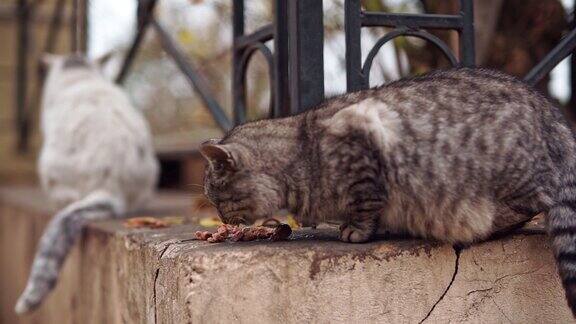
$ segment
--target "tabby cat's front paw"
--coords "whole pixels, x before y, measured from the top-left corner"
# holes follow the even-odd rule
[[[340,237],[341,241],[345,242],[354,243],[361,243],[366,242],[372,238],[373,233],[373,229],[364,229],[357,227],[352,224],[344,224],[340,226]]]

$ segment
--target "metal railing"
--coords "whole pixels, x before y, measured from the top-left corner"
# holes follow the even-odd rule
[[[163,49],[174,61],[207,108],[220,128],[226,130],[246,120],[246,73],[250,58],[257,52],[262,53],[268,65],[271,90],[271,96],[269,105],[270,117],[286,116],[303,111],[320,103],[324,98],[323,45],[323,23],[322,0],[274,0],[273,22],[249,34],[245,33],[245,13],[244,0],[233,0],[233,28],[232,69],[233,117],[229,118],[214,97],[205,81],[169,34],[153,16],[157,0],[138,0],[137,31],[116,80],[121,84],[128,74],[148,28],[155,29]],[[385,43],[399,36],[411,36],[424,39],[436,45],[454,66],[475,66],[473,0],[460,0],[460,12],[456,15],[430,14],[398,14],[364,11],[359,0],[345,0],[346,65],[347,91],[354,91],[369,87],[369,74],[374,57]],[[29,37],[28,22],[35,6],[42,0],[19,0],[17,10],[18,23],[17,87],[16,104],[18,136],[18,148],[23,151],[27,146],[30,128],[27,99],[27,70],[26,57],[29,47]],[[562,60],[576,49],[576,27],[524,78],[528,83],[536,84]],[[87,0],[72,0],[71,51],[85,51],[87,36]],[[393,29],[379,39],[362,63],[360,41],[361,29],[375,26]],[[62,21],[62,12],[66,0],[56,0],[44,49],[48,51],[53,50]],[[427,29],[456,30],[459,34],[459,55],[455,55],[450,47],[437,37],[427,31]],[[274,40],[273,51],[264,43]]]
[[[324,99],[323,42],[323,25],[322,0],[297,0],[291,1],[275,0],[274,21],[271,25],[265,26],[249,35],[244,35],[244,0],[234,1],[234,25],[233,82],[235,123],[244,122],[246,106],[246,82],[245,78],[247,62],[251,55],[257,51],[261,51],[269,64],[271,83],[271,93],[270,116],[285,116],[302,111],[316,105]],[[270,39],[274,39],[274,53],[270,52],[264,43]]]
[[[354,91],[368,88],[371,67],[374,58],[382,46],[397,37],[404,36],[411,36],[420,38],[432,43],[440,49],[453,66],[465,66],[470,67],[475,65],[473,14],[473,5],[472,0],[460,0],[460,15],[422,14],[397,14],[377,12],[362,11],[360,0],[346,0],[345,5],[346,60],[347,76],[347,91]],[[362,60],[360,43],[361,37],[361,31],[362,27],[388,27],[394,29],[379,39],[368,54],[364,64]],[[460,62],[456,57],[448,45],[434,35],[424,29],[439,29],[456,30],[461,38],[459,42]]]
[[[533,85],[537,84],[541,80],[564,59],[574,52],[576,48],[576,28],[574,28],[566,35],[563,38],[556,47],[555,47],[528,73],[524,79],[529,84]]]

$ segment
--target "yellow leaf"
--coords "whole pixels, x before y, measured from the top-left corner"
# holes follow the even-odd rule
[[[295,219],[293,215],[289,214],[288,214],[286,218],[286,223],[293,229],[297,229],[301,227],[297,220]]]
[[[215,217],[205,217],[200,219],[199,224],[204,227],[217,227],[223,224],[219,218]]]

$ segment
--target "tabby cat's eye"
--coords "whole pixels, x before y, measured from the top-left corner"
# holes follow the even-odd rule
[[[224,170],[224,164],[220,162],[213,164],[213,168],[215,172],[220,172]]]

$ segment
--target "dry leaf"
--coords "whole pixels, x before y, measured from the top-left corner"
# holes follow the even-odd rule
[[[133,217],[124,221],[124,226],[130,228],[150,228],[154,229],[159,228],[164,228],[169,226],[168,222],[163,220],[152,217]]]

